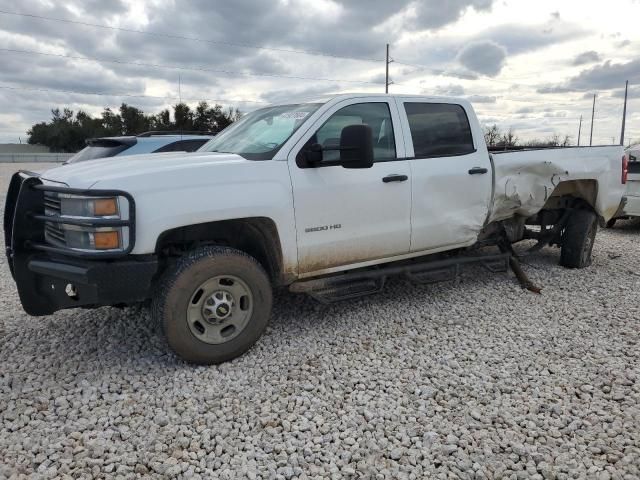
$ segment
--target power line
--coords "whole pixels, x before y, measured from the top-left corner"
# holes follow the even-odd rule
[[[270,47],[248,44],[214,40],[197,37],[159,32],[154,32],[121,27],[117,27],[106,25],[39,15],[0,10],[0,14],[30,18],[48,21],[59,22],[125,32],[154,36],[158,37],[194,41],[212,44],[279,52],[299,54],[357,61],[380,63],[388,61],[387,60],[331,54],[324,52],[309,50],[288,49],[282,48]],[[240,75],[270,76],[278,78],[285,78],[326,81],[336,81],[354,83],[381,84],[381,82],[353,81],[345,80],[319,79],[304,77],[270,75],[266,74],[252,74],[236,72],[227,72]],[[396,62],[396,63],[419,68],[441,76],[457,77],[457,75],[447,74],[446,72],[422,65],[403,62]],[[177,68],[179,67],[163,66],[165,68]],[[220,73],[228,73],[224,71],[216,71]],[[125,64],[127,62],[115,62]]]
[[[380,63],[384,61],[380,59],[346,56],[311,50],[302,50],[270,47],[248,44],[214,40],[182,35],[157,32],[105,25],[60,18],[43,16],[39,15],[0,10],[0,14],[31,18],[41,20],[58,22],[92,27],[124,32],[148,35],[165,38],[194,41],[211,44],[254,49],[278,52],[300,54],[350,60]]]
[[[32,91],[50,93],[61,93],[85,95],[100,96],[107,96],[133,98],[151,98],[167,100],[175,100],[179,98],[178,96],[158,96],[142,94],[113,93],[105,92],[85,92],[73,90],[53,89],[26,87],[20,87],[4,85],[0,85],[0,89],[12,90]],[[193,101],[204,100],[212,102],[227,104],[238,103],[253,103],[266,104],[271,103],[266,101],[252,100],[244,100],[240,99],[236,100],[229,100],[202,98],[184,98],[181,100]]]
[[[153,68],[160,68],[191,71],[220,73],[230,75],[278,78],[319,81],[380,85],[383,82],[362,81],[325,78],[320,78],[296,76],[262,73],[254,73],[215,69],[204,67],[186,67],[171,65],[128,61],[113,59],[105,59],[64,54],[49,53],[30,50],[24,50],[4,48],[0,48],[0,51],[14,53],[36,55],[73,59],[83,61],[92,61],[100,63],[111,63],[137,66]]]

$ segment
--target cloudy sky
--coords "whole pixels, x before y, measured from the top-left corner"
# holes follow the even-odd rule
[[[150,0],[0,0],[0,142],[16,142],[34,122],[49,120],[51,108],[67,106],[97,115],[106,105],[116,109],[123,101],[153,113],[182,99],[194,106],[200,99],[236,106],[245,112],[271,102],[284,102],[336,92],[384,92],[385,43],[391,44],[391,93],[461,96],[472,100],[483,123],[514,129],[521,139],[544,138],[553,134],[570,135],[576,140],[580,115],[584,115],[582,144],[588,139],[593,93],[598,93],[594,126],[594,144],[619,142],[624,81],[630,80],[630,93],[627,138],[640,139],[640,0],[577,1],[525,0]]]

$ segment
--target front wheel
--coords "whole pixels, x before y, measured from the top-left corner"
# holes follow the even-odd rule
[[[591,264],[591,256],[597,230],[597,216],[593,211],[587,210],[575,210],[570,216],[568,220],[562,236],[562,243],[560,264],[568,268],[585,268]]]
[[[238,250],[224,247],[205,247],[190,252],[180,259],[175,266],[165,273],[152,301],[152,309],[155,319],[161,324],[170,347],[181,357],[190,362],[201,364],[216,364],[238,357],[249,349],[258,339],[267,327],[272,304],[272,290],[268,275],[254,258]]]

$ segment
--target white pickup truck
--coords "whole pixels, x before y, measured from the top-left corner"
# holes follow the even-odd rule
[[[151,300],[153,315],[162,325],[170,346],[182,357],[196,363],[218,363],[241,355],[262,335],[270,316],[273,288],[284,287],[330,301],[379,291],[389,275],[405,274],[420,282],[451,278],[460,266],[475,260],[493,270],[504,263],[514,242],[537,238],[539,247],[551,244],[561,246],[560,264],[578,269],[588,265],[598,224],[604,225],[617,211],[624,190],[626,161],[621,147],[565,148],[489,154],[475,113],[468,101],[424,96],[348,94],[321,101],[272,106],[249,113],[195,152],[111,158],[55,168],[40,175],[22,171],[13,176],[8,192],[4,223],[7,253],[23,307],[30,315],[46,315],[65,308],[131,304]],[[469,257],[469,247],[499,245],[503,254]]]

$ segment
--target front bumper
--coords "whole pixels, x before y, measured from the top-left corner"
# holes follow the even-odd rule
[[[4,222],[6,254],[12,274],[16,283],[21,302],[26,312],[33,316],[47,315],[61,309],[81,307],[128,304],[142,301],[150,297],[152,282],[158,270],[157,258],[152,255],[129,255],[127,251],[119,255],[109,255],[99,259],[97,255],[91,255],[48,246],[44,240],[44,224],[36,220],[43,215],[44,204],[41,182],[36,175],[20,171],[12,178],[6,200]]]
[[[135,258],[113,261],[96,261],[53,258],[47,255],[34,254],[14,267],[16,282],[22,305],[27,313],[34,316],[47,315],[62,309],[81,307],[93,307],[109,305],[125,305],[142,301],[150,297],[151,284],[158,268],[156,258]]]

